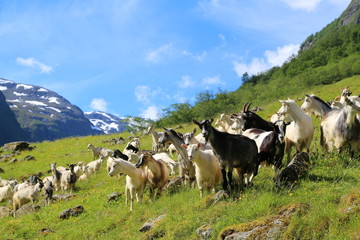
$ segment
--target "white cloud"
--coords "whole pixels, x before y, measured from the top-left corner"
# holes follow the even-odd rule
[[[148,104],[150,101],[149,97],[151,93],[151,91],[150,87],[142,85],[143,86],[137,86],[135,89],[135,93],[134,93],[137,100],[137,101],[141,102],[145,104]]]
[[[100,98],[94,98],[91,102],[91,108],[97,111],[100,111],[107,112],[107,106],[108,104],[104,99]]]
[[[46,65],[45,64],[40,62],[33,58],[29,58],[25,59],[25,58],[18,57],[17,59],[16,57],[16,62],[21,65],[26,66],[32,67],[36,67],[40,69],[41,73],[45,73],[48,74],[52,72],[53,71],[53,67]]]
[[[146,60],[150,62],[156,63],[160,62],[163,57],[163,56],[171,54],[174,50],[172,44],[168,44],[161,46],[158,48],[157,49],[148,51],[147,55],[146,56]]]
[[[288,58],[294,54],[297,54],[298,50],[299,50],[300,46],[299,44],[291,44],[281,47],[277,47],[276,51],[272,51],[270,50],[265,51],[265,55],[267,59],[267,61],[271,66],[281,66]]]
[[[257,74],[265,71],[275,66],[280,66],[291,56],[295,54],[296,55],[299,49],[300,45],[293,44],[289,44],[282,47],[277,47],[276,51],[266,50],[264,54],[265,58],[253,58],[250,63],[243,63],[236,61],[233,62],[234,69],[238,76],[242,76],[246,72],[251,75]]]
[[[205,78],[202,80],[202,84],[206,86],[209,85],[225,85],[225,84],[220,78],[220,76],[215,76],[213,77],[209,77]]]
[[[201,53],[192,53],[188,51],[185,50],[183,51],[182,52],[183,55],[191,58],[194,59],[199,62],[203,62],[207,55],[207,53],[208,52],[204,51]]]
[[[307,11],[314,11],[319,4],[322,0],[281,0],[290,6],[291,8],[295,9],[299,9]]]
[[[140,115],[140,117],[153,120],[158,120],[161,116],[161,112],[159,108],[155,106],[149,106],[148,108],[143,111]]]
[[[179,87],[182,88],[189,88],[195,86],[195,82],[192,80],[190,76],[182,76],[181,80],[178,84]]]

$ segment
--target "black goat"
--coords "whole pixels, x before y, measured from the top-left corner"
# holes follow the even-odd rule
[[[257,175],[258,165],[258,150],[255,141],[243,135],[235,135],[224,132],[217,131],[214,127],[210,126],[214,119],[204,120],[200,122],[193,120],[194,123],[199,126],[206,141],[210,141],[211,144],[220,161],[223,178],[223,189],[228,190],[228,182],[232,191],[234,188],[232,181],[232,172],[234,168],[239,176],[239,186],[243,185],[244,174],[246,174],[247,184],[251,183],[253,177]]]

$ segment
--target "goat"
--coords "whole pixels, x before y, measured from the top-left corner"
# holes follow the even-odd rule
[[[170,129],[162,128],[165,130],[165,134],[159,140],[160,143],[164,143],[168,141],[169,141],[174,144],[174,145],[178,152],[178,156],[179,168],[180,175],[184,181],[185,180],[188,179],[189,186],[193,187],[193,183],[195,180],[195,168],[191,161],[190,162],[187,155],[187,151],[182,147],[180,146],[185,143],[184,142],[183,138],[179,136],[179,134],[172,129]]]
[[[78,178],[78,182],[79,181],[87,180],[90,174],[89,173],[88,169],[89,165],[88,167],[87,165],[83,167],[83,174]],[[109,157],[108,159],[110,159]]]
[[[305,94],[305,98],[303,104],[301,105],[301,109],[309,115],[314,114],[314,115],[322,117],[326,115],[329,111],[333,110],[329,104],[324,101],[320,98],[312,94],[310,95]]]
[[[153,155],[153,158],[157,160],[161,160],[167,164],[167,165],[170,169],[170,175],[175,175],[178,168],[178,162],[176,162],[172,159],[170,157],[167,153],[161,152],[163,153],[158,153]]]
[[[103,147],[95,147],[90,143],[89,145],[88,143],[87,150],[91,149],[93,153],[93,158],[94,160],[100,158],[100,152],[102,148]]]
[[[51,171],[53,175],[52,181],[56,191],[60,189],[61,187],[61,180],[62,172],[60,172],[60,171],[56,169],[56,163],[52,163],[50,164],[51,168]]]
[[[125,194],[126,196],[126,204],[128,205],[129,196],[131,201],[130,204],[130,211],[134,210],[133,209],[133,203],[136,194],[136,201],[141,203],[142,201],[143,194],[147,181],[147,177],[145,172],[141,169],[135,167],[135,165],[127,161],[120,159],[113,159],[113,163],[108,173],[109,177],[116,176],[120,173],[124,173],[127,175],[126,178]]]
[[[239,114],[233,114],[231,115],[235,118],[239,118],[243,126],[242,125],[242,130],[244,131],[250,128],[256,128],[261,129],[267,131],[274,131],[275,129],[274,124],[271,122],[265,120],[259,116],[255,113],[249,110],[251,103],[245,103],[245,104],[241,113]]]
[[[51,181],[48,181],[44,182],[44,188],[45,198],[45,202],[48,206],[49,205],[53,198],[53,192],[54,190],[53,185]]]
[[[1,179],[0,177],[0,187],[3,187],[10,184],[15,184],[16,185],[18,183],[17,180],[9,180]]]
[[[87,164],[89,173],[92,174],[92,173],[96,173],[100,170],[102,162],[103,162],[103,159],[101,158],[97,160],[95,160]]]
[[[16,212],[20,207],[29,202],[31,202],[33,203],[38,201],[40,196],[40,192],[43,186],[43,184],[44,183],[40,182],[35,185],[31,185],[14,193],[13,198],[13,203],[14,217],[16,217]]]
[[[351,153],[353,155],[353,151],[359,149],[360,145],[360,122],[356,115],[360,112],[360,107],[356,105],[350,100],[347,97],[345,101],[345,106],[341,109],[336,109],[330,112],[324,116],[321,122],[320,132],[321,136],[320,138],[320,142],[323,148],[328,151],[333,151],[334,147],[335,148],[340,151],[342,149],[346,147],[350,147]]]
[[[136,168],[143,168],[144,170],[147,174],[147,178],[149,183],[150,191],[150,199],[153,199],[155,195],[155,191],[157,188],[157,194],[156,194],[158,197],[161,193],[163,189],[168,182],[169,176],[169,171],[165,163],[160,160],[158,160],[154,159],[150,153],[145,153],[140,156],[139,160],[135,165]]]
[[[84,162],[83,164],[83,162],[79,162],[78,161],[77,166],[74,167],[74,171],[78,179],[83,173]]]
[[[108,173],[111,167],[113,158],[120,158],[124,160],[128,160],[129,159],[128,155],[123,154],[120,150],[116,149],[113,152],[113,153],[112,157],[107,159],[107,164],[106,169]]]
[[[126,148],[126,150],[130,150],[135,153],[137,153],[139,150],[140,149],[136,147],[131,144],[129,144]]]
[[[196,143],[198,144],[182,145],[187,150],[188,156],[190,161],[194,162],[195,166],[196,178],[197,184],[200,191],[200,197],[203,197],[203,192],[205,188],[209,193],[211,190],[215,191],[215,187],[220,183],[222,176],[220,165],[218,159],[215,155],[212,150],[201,150],[201,143]]]
[[[5,186],[1,187],[0,188],[0,202],[1,202],[12,199],[15,191],[14,189],[15,185],[16,184],[12,183]]]
[[[296,104],[294,100],[289,99],[287,100],[278,100],[282,103],[282,107],[277,111],[281,115],[287,114],[291,115],[294,121],[290,123],[287,127],[285,137],[285,150],[287,154],[287,162],[289,163],[291,159],[291,148],[295,147],[297,153],[299,153],[305,148],[308,154],[309,152],[311,143],[313,138],[314,130],[312,119]]]
[[[284,168],[276,178],[276,185],[279,187],[283,185],[287,186],[291,186],[292,185],[301,178],[305,176],[308,172],[310,165],[310,161],[309,156],[306,152],[303,152],[296,154],[292,160],[288,165],[286,168]]]
[[[65,172],[62,173],[61,180],[61,189],[64,191],[68,191],[69,189],[71,193],[74,188],[77,180],[76,172],[75,174],[74,169],[74,167],[77,165],[75,164],[67,164],[67,165],[69,168],[69,170]]]
[[[246,136],[255,141],[258,149],[259,157],[259,163],[264,162],[271,164],[275,166],[275,173],[278,174],[282,166],[282,161],[284,154],[285,143],[284,140],[284,135],[279,134],[275,131],[266,131],[261,129],[251,128],[243,132],[243,135]],[[281,122],[285,124],[282,120]]]
[[[257,175],[258,165],[258,150],[255,141],[245,136],[239,135],[235,135],[224,132],[217,131],[214,127],[210,126],[214,119],[204,120],[200,122],[193,120],[194,123],[200,128],[205,139],[210,142],[218,158],[221,165],[221,170],[223,178],[223,188],[226,192],[229,183],[231,190],[234,190],[234,186],[232,180],[232,172],[234,167],[239,176],[239,186],[242,186],[243,182],[244,174],[248,175],[245,183],[251,183],[253,177]]]
[[[152,150],[155,152],[159,151],[161,146],[162,146],[166,145],[163,143],[159,143],[159,138],[164,137],[162,136],[166,133],[162,132],[158,132],[154,130],[154,126],[152,125],[147,129],[147,133],[150,133],[152,138]]]

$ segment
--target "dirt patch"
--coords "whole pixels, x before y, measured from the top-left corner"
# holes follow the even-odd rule
[[[274,216],[260,220],[258,220],[248,223],[244,223],[236,225],[231,226],[226,228],[220,232],[218,239],[276,239],[280,238],[285,231],[290,222],[292,216],[296,214],[304,214],[309,211],[310,205],[303,203],[294,204],[288,205],[280,209],[278,213]]]

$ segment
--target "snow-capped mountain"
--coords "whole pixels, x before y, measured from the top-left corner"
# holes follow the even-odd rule
[[[102,131],[107,134],[118,133],[125,131],[128,125],[127,123],[123,121],[123,118],[107,113],[99,111],[93,111],[91,112],[86,112],[84,113],[85,115],[96,128]]]
[[[90,122],[84,115],[83,111],[78,107],[72,104],[63,97],[54,92],[42,87],[26,84],[15,83],[15,82],[0,78],[0,91],[5,95],[6,101],[15,115],[17,120],[21,127],[27,133],[29,141],[35,141],[52,140],[65,137],[76,136],[83,136],[90,135],[101,134],[103,133],[92,128],[92,124]]]

